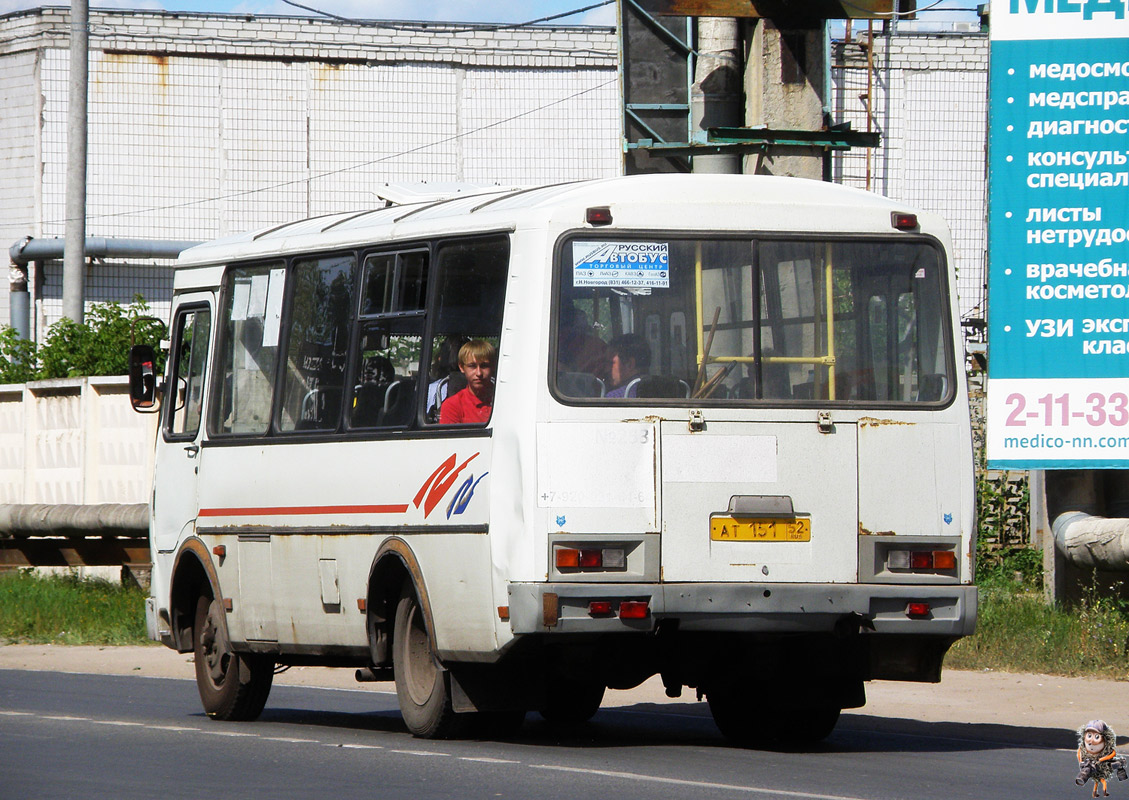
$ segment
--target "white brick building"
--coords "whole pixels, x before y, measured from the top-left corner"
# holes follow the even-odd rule
[[[373,190],[386,182],[457,181],[524,184],[606,177],[621,171],[615,36],[611,29],[584,27],[505,28],[392,22],[361,25],[305,18],[98,10],[91,11],[87,236],[198,240],[305,216],[380,205]],[[23,236],[63,237],[65,224],[66,126],[69,60],[69,11],[64,8],[45,8],[0,16],[0,243],[6,248]],[[128,301],[139,291],[161,312],[171,284],[166,265],[95,265],[87,277],[87,301]],[[62,268],[49,266],[35,300],[38,331],[59,317]],[[7,284],[0,288],[0,325],[9,321]]]

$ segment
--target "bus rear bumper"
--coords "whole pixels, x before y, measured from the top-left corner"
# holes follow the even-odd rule
[[[817,633],[841,630],[844,620],[874,634],[905,634],[950,637],[966,636],[974,633],[977,608],[977,587],[966,585],[788,584],[750,583],[586,584],[558,583],[510,583],[509,588],[510,625],[514,634],[592,634],[655,630],[660,622],[677,620],[678,631],[729,633]],[[643,616],[623,618],[631,613],[640,614],[640,602],[647,603]]]

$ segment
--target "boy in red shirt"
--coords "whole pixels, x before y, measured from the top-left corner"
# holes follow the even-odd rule
[[[467,387],[446,399],[441,406],[439,423],[444,424],[486,423],[491,416],[494,393],[493,377],[496,363],[496,349],[491,343],[476,338],[464,344],[459,351],[459,368],[467,381]]]

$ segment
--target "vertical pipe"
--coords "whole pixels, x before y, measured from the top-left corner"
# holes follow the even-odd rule
[[[87,96],[88,74],[88,0],[71,0],[70,57],[70,72],[68,106],[68,158],[66,184],[66,211],[63,291],[63,316],[81,324],[84,317],[86,184],[87,166]]]
[[[26,265],[19,265],[13,264],[10,268],[10,324],[20,338],[27,340],[31,338],[29,320],[30,298],[28,286],[28,271]]]
[[[713,127],[739,127],[743,124],[744,104],[741,81],[742,67],[739,26],[736,18],[702,17],[698,23],[698,57],[695,66],[695,79],[691,89],[691,107],[692,135],[700,140],[704,138],[706,129]],[[727,174],[741,174],[742,155],[724,153],[693,156],[692,171],[696,173]]]

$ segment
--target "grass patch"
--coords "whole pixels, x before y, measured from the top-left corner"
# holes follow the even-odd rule
[[[1017,672],[1033,672],[1069,676],[1090,676],[1126,680],[1129,676],[1127,645],[1129,638],[1129,621],[1123,611],[1107,601],[1087,602],[1077,609],[1067,611],[1046,604],[1041,593],[1001,587],[981,587],[977,633],[957,642],[948,653],[945,663],[950,668],[980,670],[987,669]]]
[[[1068,676],[1084,676],[1129,680],[1129,603],[1122,599],[1119,587],[1103,593],[1095,585],[1085,589],[1081,603],[1068,609],[1046,603],[1042,589],[1041,553],[1031,548],[1017,548],[994,558],[985,559],[978,565],[979,607],[976,633],[957,642],[946,657],[945,666],[958,669],[1032,672]]]
[[[84,645],[133,645],[149,643],[146,633],[144,610],[145,593],[137,587],[125,586],[102,580],[83,579],[75,575],[39,576],[27,571],[0,574],[0,643],[50,643]]]

